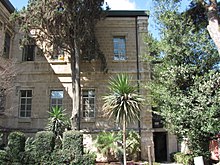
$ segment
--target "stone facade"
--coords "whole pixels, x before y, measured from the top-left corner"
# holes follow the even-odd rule
[[[96,33],[101,49],[107,60],[108,73],[105,73],[100,70],[100,60],[94,60],[90,62],[81,61],[81,86],[82,90],[91,90],[96,93],[93,97],[95,107],[94,116],[90,117],[83,117],[83,112],[81,112],[80,124],[80,128],[88,133],[94,134],[104,130],[118,129],[113,120],[103,116],[102,107],[102,97],[108,90],[106,86],[110,77],[120,73],[125,73],[132,75],[134,84],[139,85],[140,89],[140,93],[147,97],[148,93],[143,87],[150,78],[150,68],[148,64],[142,60],[142,56],[146,53],[146,47],[144,41],[144,36],[147,32],[148,18],[144,11],[111,11],[106,19],[99,22],[96,28]],[[10,57],[16,59],[17,75],[14,81],[14,88],[7,95],[7,102],[5,106],[5,111],[0,113],[0,128],[6,133],[15,130],[20,130],[30,135],[40,130],[43,130],[47,122],[49,116],[48,112],[52,103],[51,91],[63,91],[62,102],[62,106],[70,116],[72,107],[72,90],[70,62],[66,56],[61,59],[51,59],[39,53],[38,48],[34,48],[34,57],[30,60],[24,60],[24,53],[18,44],[22,36],[15,27],[13,32],[13,38],[11,44]],[[145,105],[140,115],[140,121],[129,125],[129,129],[136,129],[141,135],[141,157],[144,161],[148,159],[147,153],[149,146],[151,146],[154,160],[154,138],[153,133],[158,129],[154,129],[152,125],[152,115],[150,111],[151,105]],[[114,58],[114,46],[113,37],[122,37],[125,41],[126,59],[120,60]],[[30,114],[26,112],[22,114],[22,100],[26,100],[25,105],[31,98],[31,103]],[[4,23],[0,21],[0,48],[3,49],[4,27]],[[11,14],[6,8],[2,9],[4,6],[1,2],[0,7],[0,12],[6,13],[7,17]],[[175,144],[168,143],[169,151],[176,151]],[[22,96],[22,92],[31,91],[31,95]]]

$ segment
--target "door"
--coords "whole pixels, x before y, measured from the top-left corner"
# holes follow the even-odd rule
[[[154,147],[155,157],[155,161],[158,162],[163,162],[167,161],[167,133],[165,132],[155,132],[154,135],[154,139],[153,137],[154,143]]]

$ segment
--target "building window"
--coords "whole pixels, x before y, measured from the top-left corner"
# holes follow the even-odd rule
[[[34,61],[35,51],[35,45],[24,45],[22,55],[22,61]]]
[[[0,112],[3,112],[5,109],[5,100],[6,102],[5,90],[0,88]]]
[[[161,116],[157,114],[153,113],[152,114],[152,120],[153,128],[163,128],[163,121]]]
[[[20,114],[19,112],[20,117],[25,117],[23,118],[31,117],[32,101],[32,90],[20,90]]]
[[[82,90],[82,110],[83,116],[84,118],[89,117],[95,117],[95,90],[91,90],[91,89],[89,90]]]
[[[9,33],[7,31],[5,34],[4,47],[4,53],[3,54],[5,58],[9,58],[10,51],[11,37]]]
[[[62,48],[58,47],[54,47],[53,54],[51,57],[51,60],[64,60],[64,52]]]
[[[50,97],[51,101],[50,104],[50,108],[58,106],[59,108],[62,107],[63,103],[63,91],[61,90],[52,90],[51,93]]]
[[[125,37],[115,37],[113,38],[114,50],[114,60],[124,60],[128,59],[126,57],[126,46]]]

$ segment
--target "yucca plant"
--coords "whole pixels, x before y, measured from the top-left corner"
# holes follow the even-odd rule
[[[63,132],[66,131],[64,130],[70,127],[70,122],[68,118],[67,119],[65,112],[64,114],[65,110],[65,109],[61,108],[63,107],[56,106],[54,107],[52,107],[51,111],[47,112],[51,115],[50,116],[48,120],[48,124],[46,128],[46,130],[54,132],[54,133],[56,136],[56,137],[60,136],[61,137]]]
[[[131,122],[135,122],[135,121],[139,120],[139,114],[141,110],[141,105],[144,100],[142,96],[138,93],[137,87],[129,82],[133,79],[126,74],[120,74],[115,77],[116,78],[113,77],[110,79],[109,84],[109,88],[110,92],[105,96],[103,96],[104,103],[103,108],[105,115],[107,115],[114,118],[117,124],[118,123],[122,123],[123,127],[123,157],[124,165],[126,165],[126,125]]]

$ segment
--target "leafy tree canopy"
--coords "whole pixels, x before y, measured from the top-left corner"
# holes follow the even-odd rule
[[[18,23],[19,23],[22,32],[26,34],[23,40],[22,39],[22,44],[25,44],[29,42],[30,32],[32,32],[33,36],[36,40],[39,46],[41,44],[42,49],[48,53],[51,53],[51,46],[58,47],[63,50],[72,55],[77,47],[79,49],[80,55],[89,60],[100,58],[102,61],[103,66],[103,70],[106,66],[105,58],[99,48],[99,45],[95,36],[95,26],[98,20],[104,17],[104,14],[102,6],[104,2],[103,0],[98,0],[94,1],[88,0],[76,0],[72,1],[66,0],[29,0],[27,7],[28,8],[24,8],[20,11],[13,14],[12,19]]]
[[[187,13],[182,13],[178,12],[179,6],[173,1],[163,1],[162,4],[160,0],[160,5],[163,4],[163,6],[157,8],[156,14],[159,24],[160,22],[161,37],[161,41],[155,41],[152,37],[148,36],[146,41],[151,41],[150,48],[151,57],[147,59],[153,63],[152,83],[150,85],[150,89],[152,93],[152,106],[156,109],[155,113],[159,113],[163,117],[165,126],[169,131],[181,137],[185,137],[189,139],[189,147],[193,155],[196,156],[200,155],[207,156],[209,152],[208,146],[210,138],[218,133],[220,128],[219,120],[220,114],[219,108],[220,80],[219,63],[220,57],[206,29],[202,28],[198,29],[193,20]],[[152,58],[152,51],[156,54]]]

